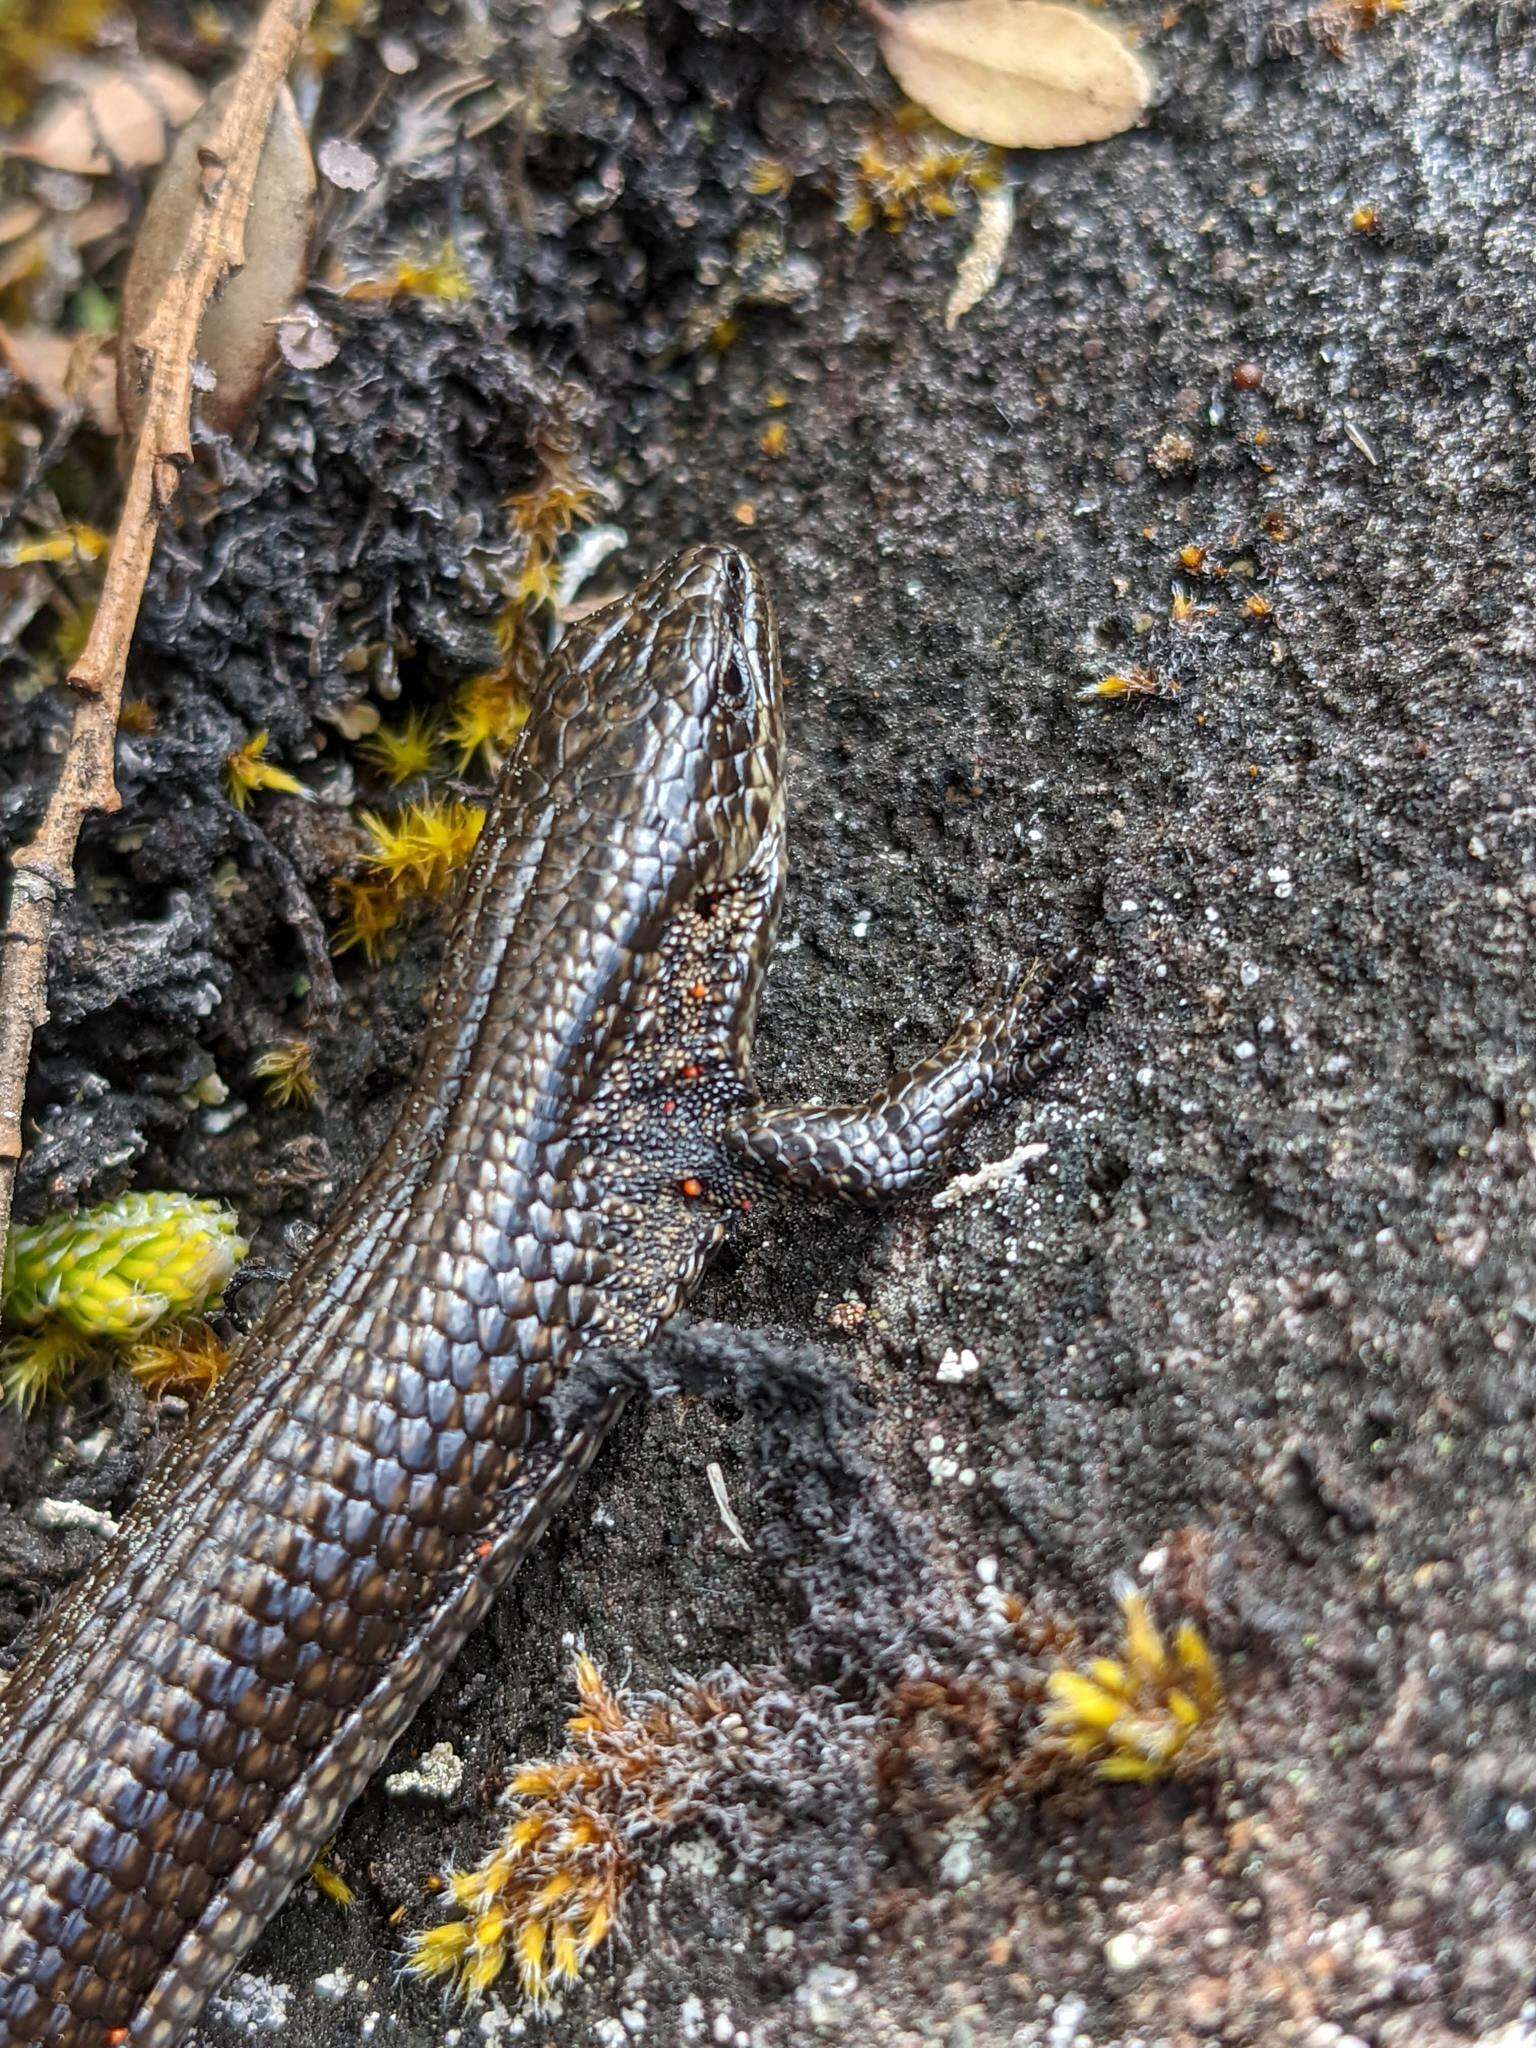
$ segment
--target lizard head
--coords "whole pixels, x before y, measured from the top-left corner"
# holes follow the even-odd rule
[[[765,960],[776,928],[783,883],[782,685],[773,610],[760,574],[746,557],[730,547],[700,546],[671,558],[630,595],[590,615],[568,633],[553,655],[508,775],[509,803],[529,823],[508,830],[524,838],[537,817],[554,820],[574,900],[603,899],[606,931],[627,934],[619,955],[650,961],[646,969],[673,992],[708,985],[713,1029],[745,1073]]]
[[[755,565],[734,548],[704,545],[670,558],[631,595],[591,615],[566,635],[553,657],[528,738],[550,783],[594,820],[612,820],[622,837],[660,852],[683,892],[706,890],[778,861],[782,836],[782,682],[772,604]]]

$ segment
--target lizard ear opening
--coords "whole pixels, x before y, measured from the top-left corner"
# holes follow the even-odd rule
[[[739,645],[733,644],[725,657],[717,679],[717,688],[724,703],[732,709],[746,711],[756,702],[757,678],[750,663]]]

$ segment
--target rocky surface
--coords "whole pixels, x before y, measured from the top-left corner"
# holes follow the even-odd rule
[[[1019,217],[1000,282],[952,331],[943,314],[972,215],[852,236],[838,210],[890,88],[852,12],[707,1],[519,12],[491,61],[550,82],[542,126],[483,137],[450,181],[404,181],[377,233],[455,224],[479,280],[453,376],[494,365],[498,410],[444,397],[448,429],[491,454],[425,485],[492,522],[505,409],[573,409],[629,538],[607,587],[699,538],[747,545],[778,599],[788,672],[793,877],[759,1048],[770,1095],[859,1089],[928,1044],[1006,963],[1077,937],[1114,961],[1115,996],[1053,1081],[976,1133],[971,1160],[1001,1169],[881,1219],[787,1208],[756,1226],[706,1287],[705,1313],[818,1351],[845,1400],[778,1411],[759,1380],[631,1410],[572,1506],[396,1753],[402,1766],[447,1741],[465,1768],[446,1800],[372,1788],[333,1851],[359,1901],[294,1900],[199,2036],[205,2042],[674,2042],[1427,2048],[1536,2040],[1536,1362],[1536,850],[1530,782],[1536,595],[1530,529],[1536,59],[1517,10],[1494,5],[1130,8],[1160,87],[1145,127],[1096,149],[1011,160]],[[346,461],[348,354],[274,391],[245,451],[250,485],[178,539],[181,604],[162,570],[139,680],[164,713],[123,817],[98,832],[39,1075],[31,1206],[140,1179],[235,1198],[274,1265],[359,1171],[407,1076],[434,934],[376,973],[347,964],[317,1112],[267,1111],[242,1063],[304,1004],[302,948],[199,791],[217,754],[257,722],[325,749],[307,771],[330,805],[265,798],[257,815],[284,863],[316,893],[345,848],[352,773],[323,677],[264,659],[250,582],[208,573],[221,534],[292,504],[295,436],[337,449],[326,503],[379,481]],[[398,1923],[425,1925],[424,1878],[484,1852],[509,1768],[559,1744],[573,1645],[644,1687],[729,1662],[817,1694],[846,1769],[698,1830],[646,1860],[617,1942],[550,2015],[521,2013],[510,1991],[467,2014],[400,1978]],[[979,1796],[976,1727],[903,1724],[893,1701],[920,1674],[992,1697],[1016,1655],[997,1610],[1108,1645],[1118,1572],[1205,1629],[1231,1698],[1220,1765],[1200,1778],[1138,1789],[1068,1775],[1035,1795]],[[91,1547],[90,1529],[38,1532],[35,1493],[120,1510],[156,1428],[119,1388],[0,1438],[0,1601],[11,1632]],[[471,629],[422,636],[404,693],[427,703],[478,658]],[[403,559],[415,616],[451,619],[462,596],[441,543]],[[238,703],[186,653],[225,604],[249,688]],[[24,817],[47,766],[40,699],[7,815]],[[1136,668],[1158,694],[1083,701],[1083,686]],[[729,1539],[705,1475],[717,1462],[752,1549]],[[749,190],[759,155],[797,173],[786,197]],[[214,1108],[187,1092],[216,1068],[236,1093]]]

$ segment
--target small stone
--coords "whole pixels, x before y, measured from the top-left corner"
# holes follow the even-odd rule
[[[443,1741],[433,1746],[415,1764],[388,1776],[384,1781],[384,1790],[391,1798],[413,1795],[440,1800],[450,1799],[458,1792],[464,1776],[464,1764],[450,1743]]]
[[[1125,1930],[1109,1938],[1104,1945],[1104,1956],[1109,1969],[1118,1974],[1129,1974],[1140,1969],[1152,1954],[1155,1944],[1151,1936],[1140,1930]]]
[[[1147,460],[1156,473],[1165,477],[1194,469],[1199,461],[1196,446],[1189,435],[1171,429],[1161,436],[1149,452]]]
[[[811,2025],[820,2028],[845,2027],[847,2018],[847,2002],[857,1990],[858,1980],[854,1971],[823,1962],[813,1968],[796,1991],[795,1997]]]

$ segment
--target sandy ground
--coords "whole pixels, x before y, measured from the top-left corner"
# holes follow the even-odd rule
[[[103,880],[57,973],[66,997],[44,1047],[29,1207],[142,1179],[234,1198],[277,1265],[359,1171],[408,1074],[433,935],[374,974],[346,962],[321,1111],[274,1115],[241,1079],[245,1055],[291,1013],[301,956],[267,889],[217,889],[218,861],[250,859],[198,809],[206,764],[256,722],[302,744],[342,673],[290,660],[314,539],[298,520],[279,627],[221,536],[259,534],[278,503],[365,500],[363,363],[434,493],[486,508],[558,375],[585,390],[582,447],[614,485],[628,546],[603,574],[616,589],[679,544],[726,537],[751,549],[778,600],[789,679],[792,890],[760,1039],[770,1094],[859,1090],[923,1048],[1009,963],[1075,938],[1114,961],[1115,996],[1050,1083],[978,1130],[967,1164],[1006,1162],[978,1186],[877,1219],[789,1207],[761,1221],[706,1286],[703,1313],[816,1351],[852,1404],[775,1414],[771,1387],[632,1410],[574,1503],[399,1749],[404,1763],[446,1740],[465,1766],[448,1801],[370,1790],[335,1844],[358,1903],[292,1902],[198,2038],[395,2044],[846,2041],[955,2048],[1352,2048],[1536,2042],[1536,1362],[1536,1145],[1530,404],[1536,268],[1530,25],[1517,7],[1427,4],[1361,27],[1362,9],[1130,8],[1160,82],[1146,127],[1099,148],[1014,161],[1019,218],[1000,283],[952,332],[942,315],[972,215],[853,237],[836,217],[858,145],[889,91],[863,30],[844,12],[703,1],[518,16],[498,63],[541,63],[559,90],[523,154],[536,231],[507,203],[511,141],[488,137],[455,187],[409,187],[379,232],[455,217],[488,287],[474,311],[361,328],[332,368],[274,391],[238,492],[163,567],[138,661],[168,714],[90,858]],[[397,1917],[424,1925],[423,1878],[485,1851],[507,1772],[558,1743],[577,1643],[617,1679],[770,1666],[822,1716],[836,1766],[648,1856],[617,1944],[542,2018],[505,1997],[466,2015],[399,1977]],[[1231,1694],[1220,1763],[1200,1778],[1137,1790],[1070,1775],[1037,1796],[978,1797],[974,1728],[902,1724],[894,1689],[923,1673],[989,1698],[1010,1676],[996,1589],[1036,1623],[1111,1645],[1119,1572],[1206,1630]],[[0,1422],[0,1599],[10,1634],[90,1551],[89,1531],[39,1532],[27,1506],[38,1492],[119,1511],[161,1425],[119,1387],[29,1430]],[[486,607],[448,543],[411,556],[421,702],[475,665]],[[270,800],[265,829],[316,894],[345,842],[345,813]],[[190,1042],[250,1101],[240,1119],[183,1106]],[[1137,665],[1162,681],[1159,699],[1080,702],[1082,686]],[[788,198],[753,198],[745,167],[766,153],[799,173]],[[729,1541],[705,1475],[715,1461],[753,1548]],[[122,970],[125,918],[160,929]],[[413,513],[389,500],[375,530],[410,537]],[[727,347],[690,345],[729,312]],[[892,1743],[917,1757],[892,1788]]]

